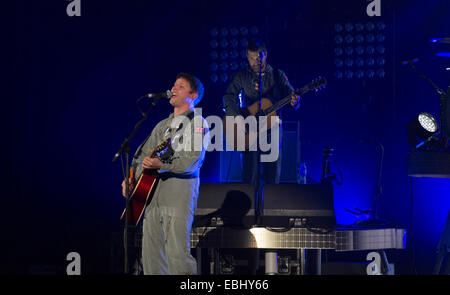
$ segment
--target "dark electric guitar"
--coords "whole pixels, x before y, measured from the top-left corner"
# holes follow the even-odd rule
[[[240,113],[245,119],[249,116],[256,116],[257,121],[259,116],[267,116],[267,126],[266,130],[271,128],[272,124],[272,117],[273,117],[278,115],[277,111],[291,102],[291,95],[289,95],[274,104],[270,100],[266,98],[261,98],[261,108],[259,108],[259,103],[258,101],[254,103],[248,107],[240,109]],[[302,95],[312,90],[318,91],[325,87],[327,83],[325,78],[320,76],[314,80],[310,83],[301,88],[294,91],[296,95]],[[237,124],[234,124],[234,132],[227,132],[226,123],[229,118],[233,116],[225,116],[223,123],[225,136],[228,143],[233,142],[234,144],[234,150],[237,150],[237,146],[238,130]],[[246,130],[245,139],[245,150],[248,150],[252,145],[256,139],[256,135],[253,136],[249,134],[248,130]],[[259,128],[259,132],[264,129]],[[234,135],[234,138],[230,137]]]
[[[139,222],[144,211],[146,207],[151,201],[155,192],[157,185],[159,181],[159,175],[156,171],[156,169],[144,169],[137,182],[133,181],[135,180],[133,176],[131,176],[131,183],[132,193],[129,200],[130,204],[130,211],[128,215],[128,223],[132,225],[137,225]],[[169,139],[156,146],[152,152],[149,156],[152,158],[157,158],[161,159],[167,156],[166,154],[169,148],[171,140]],[[121,220],[125,220],[126,212],[126,207],[121,216]]]

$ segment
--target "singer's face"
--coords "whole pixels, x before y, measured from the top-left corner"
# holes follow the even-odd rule
[[[251,68],[254,72],[259,73],[260,68],[260,64],[261,60],[258,51],[247,51],[247,56],[248,62]],[[262,53],[264,53],[262,60],[262,70],[265,71],[266,66],[267,52],[268,51]]]
[[[178,78],[175,82],[171,90],[172,94],[173,94],[170,100],[170,104],[174,107],[179,107],[184,105],[185,104],[189,105],[195,98],[197,94],[192,91],[192,90],[189,82],[183,78]]]

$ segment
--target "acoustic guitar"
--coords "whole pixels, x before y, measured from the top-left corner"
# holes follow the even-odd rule
[[[130,176],[131,182],[132,193],[129,200],[130,204],[130,211],[128,215],[128,223],[135,226],[138,224],[145,209],[152,199],[159,181],[159,175],[155,169],[144,169],[136,183],[134,176]],[[170,156],[169,147],[170,147],[171,139],[169,139],[156,146],[149,156],[152,158],[157,158],[162,159]],[[125,220],[127,210],[125,208],[120,218],[121,220]]]
[[[259,126],[259,132],[266,131],[271,128],[276,121],[272,118],[279,115],[277,111],[291,102],[291,94],[276,102],[274,105],[271,100],[264,98],[261,99],[261,106],[259,109],[259,100],[248,107],[240,109],[240,113],[244,119],[254,115],[258,121],[260,116],[265,116],[267,120],[267,126]],[[325,87],[327,83],[325,78],[320,76],[311,82],[303,87],[294,91],[295,95],[302,95],[310,91],[314,90],[317,92]],[[230,133],[227,129],[227,121],[232,119],[235,120],[234,116],[224,116],[223,123],[225,136],[228,144],[233,143],[234,150],[238,149],[237,141],[239,133],[238,130],[238,124],[233,124],[234,130]],[[255,144],[258,132],[251,132],[246,124],[245,137],[245,142],[244,147],[246,151]]]

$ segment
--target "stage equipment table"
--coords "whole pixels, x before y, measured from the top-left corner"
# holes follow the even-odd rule
[[[225,227],[197,227],[192,229],[191,234],[191,248],[197,248],[197,259],[201,259],[200,248],[247,248],[270,249],[333,249],[337,251],[383,250],[386,249],[405,249],[406,245],[406,230],[397,228],[338,228],[331,232],[319,233],[320,229],[294,228],[289,229],[256,227],[248,229],[237,229]],[[303,270],[305,265],[301,265]]]

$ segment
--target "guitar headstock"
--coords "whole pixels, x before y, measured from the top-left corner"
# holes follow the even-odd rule
[[[317,92],[325,88],[326,88],[327,82],[325,78],[326,77],[323,77],[319,76],[310,83],[307,85],[308,89],[309,90],[314,90]]]

